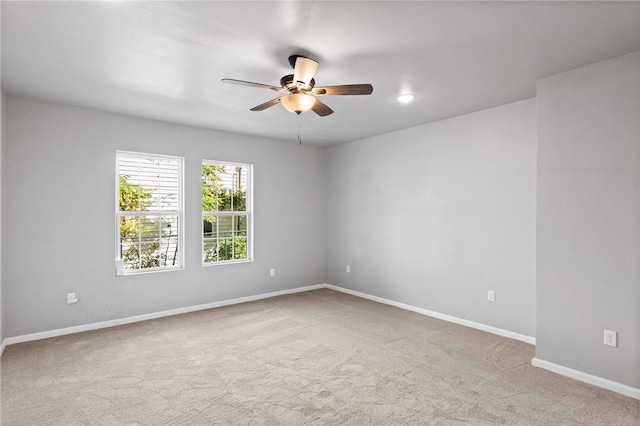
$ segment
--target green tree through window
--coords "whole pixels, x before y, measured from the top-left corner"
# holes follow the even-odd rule
[[[250,220],[249,198],[251,165],[246,165],[204,161],[202,165],[202,200],[203,222],[203,263],[207,264],[224,262],[243,261],[250,260]]]

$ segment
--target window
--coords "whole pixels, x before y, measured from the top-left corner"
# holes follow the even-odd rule
[[[252,165],[211,161],[205,160],[202,164],[202,211],[203,233],[202,258],[205,265],[252,261],[252,186]]]
[[[183,268],[183,191],[182,158],[156,155],[124,152],[117,152],[117,193],[116,197],[117,235],[116,254],[118,274]]]

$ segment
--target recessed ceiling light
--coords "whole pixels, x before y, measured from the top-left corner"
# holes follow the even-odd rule
[[[411,94],[402,94],[397,96],[397,100],[401,103],[408,103],[412,102],[415,98],[415,95]]]

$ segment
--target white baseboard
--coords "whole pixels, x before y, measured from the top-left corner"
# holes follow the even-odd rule
[[[504,337],[511,338],[535,345],[535,338],[475,322],[424,309],[360,292],[328,284],[314,285],[244,297],[163,311],[118,319],[91,323],[77,326],[6,338],[2,343],[0,353],[8,345],[94,330],[106,328],[143,321],[164,317],[231,305],[259,300],[289,294],[304,292],[322,288],[326,288],[411,311],[450,322],[492,333]]]
[[[329,284],[314,285],[215,302],[135,316],[124,318],[87,324],[71,327],[19,336],[5,338],[0,344],[0,356],[8,345],[82,332],[106,328],[164,317],[231,305],[249,302],[283,295],[303,292],[325,288],[389,305],[446,321],[535,345],[536,338],[509,331],[425,309],[383,298]],[[532,358],[532,365],[565,376],[640,400],[640,389],[608,380],[536,358]]]
[[[417,307],[387,299],[329,284],[325,284],[326,288],[363,298],[389,305],[414,312],[431,317],[454,323],[509,338],[521,341],[530,344],[535,345],[536,341],[535,337],[528,336],[510,331],[467,320]]]
[[[640,400],[640,388],[636,388],[596,376],[546,361],[534,357],[532,360],[532,365],[536,367],[542,368],[567,377],[605,389]]]
[[[6,338],[2,344],[2,349],[6,345],[38,340],[65,335],[111,327],[154,319],[225,306],[249,302],[283,295],[304,292],[324,288],[324,284],[313,285],[285,290],[238,298],[222,301],[174,309],[135,316],[112,320],[92,323],[60,329]]]

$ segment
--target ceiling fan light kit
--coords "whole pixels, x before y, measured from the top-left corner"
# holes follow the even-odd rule
[[[303,93],[296,93],[294,94],[288,95],[281,98],[281,102],[285,109],[298,115],[309,110],[313,107],[317,100],[313,96]]]
[[[252,108],[251,111],[262,111],[280,103],[289,111],[298,114],[311,110],[322,117],[332,114],[333,110],[319,100],[316,96],[347,95],[370,95],[373,91],[372,84],[358,84],[316,87],[314,77],[319,65],[317,61],[300,55],[290,55],[289,62],[294,69],[294,73],[281,78],[280,87],[240,80],[224,78],[221,82],[259,88],[266,88],[283,94],[283,95]]]

